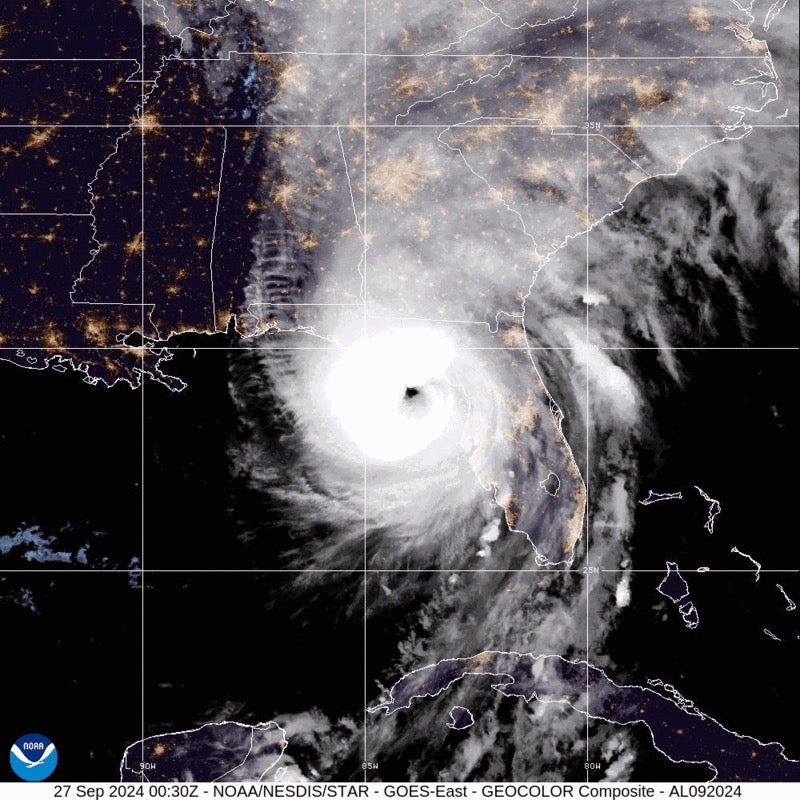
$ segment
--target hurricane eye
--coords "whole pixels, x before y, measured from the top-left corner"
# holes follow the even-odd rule
[[[395,462],[418,457],[440,459],[457,452],[464,419],[458,394],[448,381],[447,374],[456,360],[456,347],[449,337],[434,329],[413,326],[389,328],[360,336],[345,346],[328,366],[322,389],[321,411],[340,432],[345,442],[350,443],[350,456],[355,460],[362,458],[377,462]]]

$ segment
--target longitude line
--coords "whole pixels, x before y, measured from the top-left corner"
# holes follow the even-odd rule
[[[141,348],[140,398],[140,563],[140,671],[141,675],[140,698],[140,761],[144,763],[145,717],[145,596],[146,583],[144,549],[145,521],[144,478],[145,372],[145,362],[146,348]],[[141,308],[140,320],[142,337],[145,331],[145,151],[145,126],[140,124],[141,159],[140,166],[141,255],[140,268],[140,284]],[[141,0],[141,63],[140,67],[141,73],[140,117],[144,115],[146,76],[145,51],[145,0]],[[141,781],[144,781],[144,770],[141,770]]]
[[[586,618],[585,622],[586,634],[586,725],[585,729],[586,745],[585,781],[589,782],[590,746],[590,693],[589,682],[590,646],[589,623],[591,574],[590,569],[590,526],[589,519],[590,475],[591,471],[590,454],[590,409],[589,405],[590,353],[589,316],[590,304],[586,302],[586,337],[585,434],[586,438],[585,453],[586,486],[585,509],[586,555],[585,585],[586,599]],[[590,68],[589,53],[590,19],[589,4],[590,0],[586,0],[586,15],[585,19],[586,45],[585,88],[586,94],[585,167],[586,171],[585,178],[586,255],[586,265],[585,288],[587,300],[590,296],[589,289],[589,253],[590,221],[589,170],[590,98]]]
[[[367,179],[367,68],[368,63],[367,44],[367,32],[368,0],[363,1],[363,116],[362,120],[363,196],[363,254],[362,258],[363,268],[362,288],[363,296],[363,334],[367,334]],[[367,781],[368,746],[367,737],[368,717],[367,706],[368,702],[367,691],[367,595],[368,591],[367,552],[367,461],[365,452],[363,463],[363,589],[363,715],[363,758],[364,766],[362,774],[363,780]]]

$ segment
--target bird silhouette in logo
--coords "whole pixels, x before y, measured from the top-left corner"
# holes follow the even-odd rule
[[[19,760],[25,764],[28,769],[43,765],[55,750],[55,745],[51,742],[46,748],[39,759],[35,761],[30,760],[20,749],[15,743],[11,749],[11,753]]]

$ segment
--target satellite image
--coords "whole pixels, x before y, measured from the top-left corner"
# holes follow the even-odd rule
[[[0,623],[5,687],[1,727],[11,756],[1,781],[799,782],[800,551],[796,522],[800,276],[798,232],[798,1],[782,0],[25,0],[0,6],[0,443],[4,467],[0,528]]]

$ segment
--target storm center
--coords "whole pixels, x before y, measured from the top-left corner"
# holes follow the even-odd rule
[[[444,447],[450,452],[460,437],[458,397],[445,375],[457,355],[453,342],[440,331],[421,327],[392,329],[361,337],[343,350],[330,366],[323,388],[324,399],[333,421],[345,436],[367,459],[384,462],[400,461],[417,455],[434,456]]]

